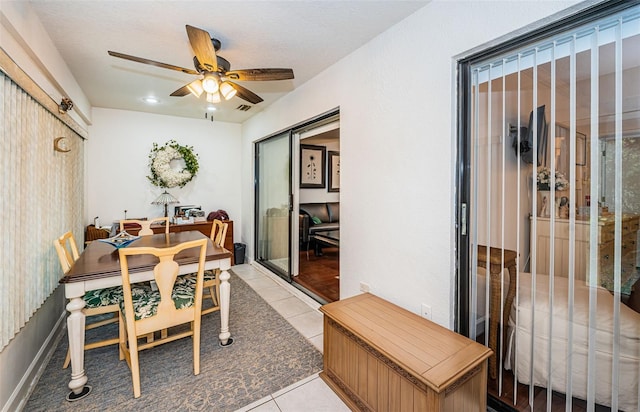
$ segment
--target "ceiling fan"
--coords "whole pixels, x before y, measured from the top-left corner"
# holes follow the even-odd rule
[[[261,103],[263,99],[251,91],[230,80],[247,81],[265,81],[294,79],[293,69],[283,68],[266,68],[235,70],[230,70],[230,62],[215,53],[222,47],[220,41],[211,37],[207,31],[191,26],[186,24],[186,29],[190,44],[195,54],[193,59],[195,70],[190,69],[108,50],[109,55],[120,58],[195,75],[203,76],[174,91],[171,96],[183,97],[190,93],[199,98],[204,92],[209,103],[219,103],[223,97],[226,101],[237,96],[253,104]]]

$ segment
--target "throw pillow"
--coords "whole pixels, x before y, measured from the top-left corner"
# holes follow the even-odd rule
[[[314,224],[321,224],[322,222],[320,218],[316,216],[314,216],[311,218]]]

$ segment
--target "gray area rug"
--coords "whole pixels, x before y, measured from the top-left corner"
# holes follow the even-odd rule
[[[85,351],[85,367],[93,390],[89,396],[75,402],[66,402],[65,397],[69,391],[67,385],[70,378],[70,368],[63,371],[62,366],[68,345],[66,336],[62,339],[25,407],[24,411],[131,411],[135,410],[172,411],[233,411],[322,370],[322,354],[240,278],[231,274],[230,330],[235,343],[225,348],[219,346],[217,337],[220,330],[220,314],[216,312],[204,316],[202,320],[201,355],[201,370],[198,376],[193,375],[192,341],[189,337],[140,352],[141,397],[134,400],[131,373],[125,361],[119,361],[117,345]],[[112,325],[96,329],[117,337],[117,326]],[[87,342],[92,339],[92,331],[87,332]]]

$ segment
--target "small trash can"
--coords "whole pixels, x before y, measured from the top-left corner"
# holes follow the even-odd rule
[[[244,262],[245,257],[246,245],[242,243],[234,243],[234,249],[235,265],[243,264]]]

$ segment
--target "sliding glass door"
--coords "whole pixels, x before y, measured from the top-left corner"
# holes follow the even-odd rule
[[[458,247],[460,264],[459,281],[460,331],[492,348],[495,354],[490,360],[489,393],[519,410],[640,410],[640,268],[638,243],[640,230],[640,21],[640,7],[629,2],[614,9],[603,6],[597,14],[593,12],[516,41],[461,64],[460,146],[459,217]]]
[[[291,278],[290,246],[291,220],[291,146],[291,133],[287,131],[259,142],[255,146],[256,183],[255,187],[256,211],[255,221],[256,235],[256,258],[258,262],[290,282]]]

